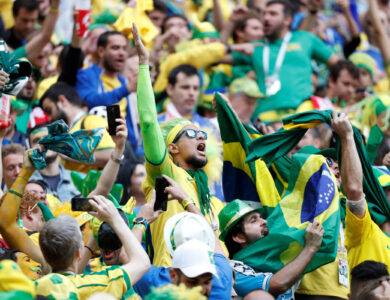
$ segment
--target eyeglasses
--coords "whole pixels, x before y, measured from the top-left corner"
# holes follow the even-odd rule
[[[187,129],[186,129],[181,132],[181,133],[176,136],[172,142],[172,143],[176,143],[181,137],[182,135],[186,134],[187,136],[188,137],[192,139],[197,137],[198,133],[199,133],[204,140],[207,140],[207,133],[201,130]]]

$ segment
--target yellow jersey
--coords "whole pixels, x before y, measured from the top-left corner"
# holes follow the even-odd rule
[[[367,205],[365,215],[362,219],[358,217],[351,212],[347,206],[346,215],[346,245],[348,256],[348,261],[349,269],[352,270],[357,265],[366,260],[372,260],[386,264],[389,268],[390,264],[390,237],[382,231],[379,227],[371,218]]]

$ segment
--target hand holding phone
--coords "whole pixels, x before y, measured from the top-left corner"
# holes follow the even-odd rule
[[[94,209],[90,203],[89,204],[89,200],[95,200],[92,198],[75,197],[71,199],[71,207],[72,211],[83,211],[87,212],[94,211]]]
[[[108,130],[108,131],[111,136],[117,135],[116,134],[116,128],[118,124],[116,121],[116,119],[120,118],[120,106],[116,104],[115,105],[111,105],[106,107],[107,111]]]
[[[155,184],[156,195],[156,199],[154,207],[154,211],[161,210],[166,211],[167,209],[168,194],[164,192],[166,187],[170,185],[166,179],[162,177],[156,177]]]

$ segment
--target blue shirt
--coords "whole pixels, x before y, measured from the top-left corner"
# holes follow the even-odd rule
[[[234,286],[234,288],[238,296],[244,297],[251,292],[255,290],[260,290],[269,291],[269,287],[270,281],[273,275],[272,273],[257,273],[249,266],[239,261],[232,260],[230,263],[231,267],[235,270],[236,276],[236,280]],[[290,289],[277,297],[277,300],[294,300],[294,292],[298,285],[298,282]]]
[[[219,299],[223,300],[227,299],[231,299],[232,277],[233,273],[228,260],[222,255],[217,253],[213,255],[218,275],[218,277],[214,276],[213,275],[212,286],[209,299]],[[169,273],[169,268],[160,267],[156,267],[152,265],[150,270],[133,286],[135,291],[139,295],[143,298],[151,292],[151,287],[157,287],[167,285],[172,283]]]
[[[66,201],[70,201],[73,197],[79,195],[80,193],[73,184],[72,180],[71,179],[71,171],[67,170],[60,164],[59,163],[60,171],[60,180],[58,184],[57,189],[56,191],[52,190],[51,190],[50,186],[38,170],[34,172],[32,176],[31,175],[30,180],[41,180],[45,182],[47,186],[47,193],[50,194],[54,195],[56,197],[63,203]]]

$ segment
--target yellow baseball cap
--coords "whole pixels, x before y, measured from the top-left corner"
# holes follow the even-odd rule
[[[243,93],[250,97],[257,98],[265,98],[265,95],[261,93],[257,84],[254,80],[248,77],[244,77],[233,80],[229,87],[229,92],[234,94],[235,93]]]

